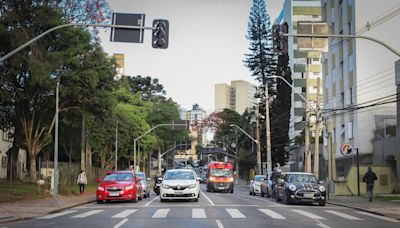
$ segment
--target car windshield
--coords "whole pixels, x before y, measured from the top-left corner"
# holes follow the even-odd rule
[[[260,182],[263,178],[263,176],[256,176],[255,178],[255,182]]]
[[[312,183],[317,183],[317,180],[315,176],[307,174],[290,174],[288,177],[288,182],[295,182]]]
[[[113,173],[108,175],[102,180],[105,181],[132,181],[133,179],[133,175],[129,173]]]
[[[167,171],[165,175],[164,180],[191,180],[195,179],[193,172],[177,171]]]
[[[136,176],[142,178],[140,179],[145,180],[145,176],[144,173],[136,173]]]
[[[231,177],[232,175],[230,170],[228,169],[210,169],[210,172],[211,176],[224,177]]]

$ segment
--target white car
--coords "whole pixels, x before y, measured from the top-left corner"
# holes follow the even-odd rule
[[[173,170],[168,170],[165,174],[161,184],[160,195],[160,201],[164,202],[167,200],[180,199],[184,199],[193,200],[197,202],[200,195],[200,178],[198,178],[196,174],[193,170],[185,169],[171,169]]]
[[[266,177],[263,175],[256,175],[254,179],[254,180],[251,181],[249,188],[249,193],[250,195],[261,194],[261,189],[260,185],[261,181]]]

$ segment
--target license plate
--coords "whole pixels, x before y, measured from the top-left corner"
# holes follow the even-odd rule
[[[312,194],[304,194],[304,198],[313,198],[314,196],[314,194],[310,193]]]
[[[109,196],[119,196],[119,192],[111,192],[110,191]]]
[[[218,189],[222,190],[226,188],[224,187],[218,187]]]
[[[160,186],[162,184],[157,183],[156,186]]]
[[[183,193],[183,191],[181,190],[175,190],[175,194],[178,195],[182,195]]]

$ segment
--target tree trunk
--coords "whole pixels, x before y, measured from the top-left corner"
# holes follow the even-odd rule
[[[81,131],[81,170],[85,170],[85,155],[86,149],[85,151],[86,146],[85,141],[85,118],[83,114],[82,114]]]
[[[36,183],[37,179],[36,168],[36,156],[31,156],[30,159],[30,178],[32,183]]]

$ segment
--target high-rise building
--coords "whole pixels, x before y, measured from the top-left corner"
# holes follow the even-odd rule
[[[230,109],[235,111],[239,113],[239,114],[243,114],[247,108],[251,108],[255,106],[256,100],[254,97],[256,90],[255,86],[248,82],[243,80],[234,80],[236,81],[231,81],[231,85],[225,84],[226,83],[215,84],[215,111],[220,112],[226,109]]]
[[[315,107],[317,94],[317,79],[322,77],[322,67],[321,63],[322,54],[320,50],[298,50],[298,38],[288,37],[288,46],[289,64],[292,74],[293,85],[297,91],[309,100],[311,106]],[[297,30],[298,22],[308,21],[309,22],[321,22],[321,2],[314,0],[285,0],[282,10],[275,22],[277,24],[287,23],[289,28],[289,33],[296,34]],[[293,139],[305,129],[306,125],[305,121],[306,109],[306,103],[298,93],[292,90],[291,101],[291,115],[289,127],[289,138]],[[323,93],[321,80],[320,89],[321,98]],[[322,109],[322,99],[320,99],[320,106]],[[315,117],[311,117],[311,121],[316,118]],[[308,84],[307,81],[307,75],[308,77]]]
[[[386,97],[386,101],[391,98],[396,99],[394,64],[396,57],[389,50],[378,44],[370,41],[358,39],[349,39],[329,38],[329,52],[323,57],[324,87],[324,109],[331,110],[325,114],[326,128],[325,151],[329,151],[331,158],[339,158],[336,163],[337,169],[332,170],[333,176],[344,177],[351,166],[352,158],[341,159],[340,149],[343,144],[349,143],[359,151],[363,163],[382,165],[388,165],[394,158],[393,152],[398,148],[396,141],[396,117],[395,103],[369,107]],[[400,17],[391,16],[399,7],[399,0],[378,1],[372,0],[342,0],[338,1],[322,0],[323,18],[328,24],[330,34],[351,34],[367,36],[383,41],[399,51],[400,47],[398,40],[398,25],[400,21]],[[385,174],[387,179],[391,177]],[[332,159],[334,163],[336,159]]]
[[[125,66],[125,56],[124,54],[120,54],[117,53],[113,54],[113,56],[116,60],[118,66],[117,71],[117,77],[120,78],[125,74],[124,70]]]

